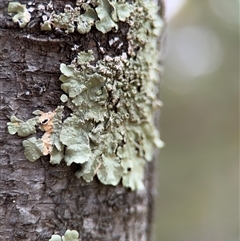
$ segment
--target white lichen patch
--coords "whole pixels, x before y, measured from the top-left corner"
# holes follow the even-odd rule
[[[56,234],[52,235],[51,239],[48,241],[79,241],[79,233],[75,230],[67,230],[63,236],[57,235]]]
[[[26,157],[33,162],[41,156],[49,154],[51,163],[58,164],[63,158],[68,166],[74,163],[82,165],[81,170],[76,173],[76,177],[81,177],[88,182],[96,175],[103,184],[116,186],[121,180],[124,186],[134,190],[143,188],[144,168],[147,162],[152,160],[154,148],[163,146],[163,142],[159,139],[159,134],[154,125],[154,113],[161,103],[157,100],[160,69],[158,53],[159,49],[157,40],[161,31],[162,21],[158,16],[156,5],[147,1],[137,1],[133,4],[115,1],[101,0],[95,7],[84,5],[85,13],[96,12],[98,19],[95,23],[95,16],[93,22],[98,30],[104,33],[118,27],[117,21],[126,21],[130,26],[127,38],[129,47],[128,54],[124,52],[120,56],[112,57],[105,55],[102,60],[95,60],[92,50],[81,52],[73,59],[70,65],[62,63],[60,67],[61,74],[60,78],[62,91],[66,92],[60,98],[64,105],[71,109],[72,113],[64,120],[62,120],[63,105],[54,111],[47,113],[37,112],[38,117],[24,122],[13,116],[8,126],[10,135],[17,133],[21,136],[26,136],[35,133],[34,126],[39,125],[44,134],[40,140],[32,137],[23,142]],[[83,7],[83,1],[78,1],[78,7],[74,8],[66,5],[64,15],[53,16],[59,20],[54,22],[55,26],[65,29],[68,33],[75,31],[82,32],[75,28],[76,19],[82,19],[79,8]],[[120,39],[115,38],[108,43],[111,45]]]

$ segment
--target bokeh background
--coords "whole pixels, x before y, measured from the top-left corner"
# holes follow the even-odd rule
[[[168,20],[165,59],[165,68],[161,96],[164,106],[161,111],[161,138],[167,144],[161,151],[158,166],[158,197],[156,201],[155,224],[155,241],[239,241],[239,235],[239,0],[165,0],[167,9],[166,16]]]

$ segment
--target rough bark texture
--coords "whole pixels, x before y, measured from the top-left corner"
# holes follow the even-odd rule
[[[69,64],[75,53],[71,49],[75,42],[80,42],[83,50],[92,48],[97,59],[101,58],[97,42],[101,42],[101,46],[104,46],[108,39],[117,36],[123,40],[129,26],[122,24],[117,33],[101,34],[94,30],[85,35],[73,34],[71,36],[56,32],[48,34],[41,32],[39,28],[39,23],[30,22],[26,28],[20,29],[7,14],[8,0],[1,0],[0,5],[0,147],[0,240],[11,241],[49,240],[53,233],[63,234],[68,229],[76,229],[80,234],[80,240],[85,241],[97,240],[136,241],[150,240],[153,204],[153,176],[154,162],[148,164],[146,170],[145,187],[144,191],[133,192],[119,185],[115,187],[102,185],[96,178],[93,182],[87,183],[80,179],[75,178],[73,174],[79,167],[75,164],[68,167],[64,164],[54,166],[49,163],[47,156],[31,164],[24,156],[22,142],[22,138],[15,135],[11,136],[7,130],[7,123],[11,115],[16,115],[25,120],[32,117],[32,111],[38,109],[45,112],[55,109],[60,103],[61,92],[59,78],[60,73],[59,68],[60,63]],[[54,5],[61,9],[67,1],[54,1]],[[113,45],[111,49],[107,46],[108,54],[113,56],[117,53]],[[121,48],[128,48],[124,44]],[[25,3],[29,1],[19,1]]]

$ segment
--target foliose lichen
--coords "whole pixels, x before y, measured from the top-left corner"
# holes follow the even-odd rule
[[[48,241],[78,241],[79,239],[79,233],[75,230],[67,230],[63,236],[57,235],[52,235],[51,239]]]
[[[17,22],[21,28],[25,27],[28,22],[29,22],[31,18],[31,14],[28,11],[25,4],[21,4],[18,2],[10,2],[8,6],[8,13],[13,16],[12,18],[13,22]]]
[[[81,170],[76,173],[77,178],[81,177],[88,182],[96,175],[103,184],[117,185],[121,180],[123,185],[134,190],[143,188],[144,169],[146,162],[151,161],[155,147],[163,147],[163,142],[159,139],[159,134],[154,125],[154,112],[162,103],[157,99],[160,67],[158,53],[159,49],[157,41],[161,31],[162,21],[157,13],[158,9],[156,5],[150,1],[137,0],[132,5],[123,1],[117,1],[101,0],[90,6],[77,0],[77,8],[67,6],[63,14],[53,15],[52,26],[63,28],[69,33],[76,31],[80,33],[87,33],[93,25],[100,31],[105,33],[118,28],[117,21],[125,21],[130,25],[127,38],[128,42],[128,53],[123,52],[120,56],[112,57],[106,55],[100,60],[95,60],[92,50],[81,52],[73,59],[70,65],[62,63],[60,67],[61,74],[60,78],[62,91],[66,92],[60,98],[64,104],[52,112],[44,113],[40,111],[33,112],[37,116],[24,122],[13,116],[8,124],[9,133],[19,135],[24,137],[35,133],[35,126],[39,126],[45,133],[40,139],[32,137],[23,142],[27,159],[33,161],[44,155],[50,155],[50,163],[59,164],[63,158],[68,166],[73,163],[82,164]],[[72,112],[67,118],[63,120],[64,105],[70,108]],[[79,8],[85,8],[83,15]]]
[[[94,1],[92,1],[90,6],[88,3],[77,1],[75,9],[70,4],[65,5],[64,12],[59,14],[53,12],[50,17],[50,18],[44,21],[41,26],[41,30],[50,31],[52,27],[57,28],[64,29],[66,33],[73,33],[76,29],[81,34],[85,34],[90,31],[92,26],[94,26],[103,33],[107,33],[113,29],[117,30],[118,26],[117,22],[121,21],[125,21],[130,15],[134,8],[133,6],[129,4],[124,1],[119,1],[115,0],[111,1],[107,0],[101,0],[94,4]],[[91,7],[95,5],[95,8]]]

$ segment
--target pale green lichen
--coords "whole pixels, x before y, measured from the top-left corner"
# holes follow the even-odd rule
[[[31,15],[28,11],[25,4],[21,4],[18,2],[10,2],[8,6],[8,13],[13,16],[12,18],[13,22],[18,23],[21,28],[25,27],[28,22],[30,21]]]
[[[28,136],[31,134],[32,134],[36,133],[35,124],[36,126],[38,122],[38,118],[34,118],[30,119],[25,122],[21,120],[14,116],[13,116],[10,118],[11,122],[7,123],[8,127],[8,129],[9,133],[13,135],[17,133],[19,136],[24,137]]]
[[[37,110],[32,113],[36,115],[36,117],[30,119],[25,122],[21,120],[14,116],[11,117],[11,122],[7,123],[9,133],[13,135],[16,133],[20,136],[25,137],[31,134],[36,133],[36,126],[40,127],[41,130],[45,132],[42,138],[36,139],[38,138],[32,137],[23,141],[23,145],[25,148],[24,154],[29,161],[33,162],[43,155],[51,154],[50,161],[53,164],[59,164],[63,157],[63,151],[64,147],[62,143],[60,142],[59,137],[61,128],[62,120],[63,106],[59,106],[54,112],[49,112],[45,113]]]
[[[25,155],[30,161],[34,161],[43,155],[50,154],[50,162],[57,165],[63,158],[68,166],[73,163],[82,164],[81,170],[77,172],[76,176],[89,182],[96,175],[101,182],[105,184],[117,185],[121,180],[123,185],[134,190],[143,188],[144,167],[147,161],[151,161],[154,148],[164,146],[154,125],[154,111],[161,103],[157,100],[159,76],[158,45],[157,40],[161,30],[162,22],[157,13],[157,6],[149,1],[136,1],[134,5],[123,2],[103,0],[94,8],[85,6],[85,11],[95,11],[99,19],[95,23],[96,28],[103,33],[108,32],[113,28],[117,29],[116,21],[126,21],[130,26],[128,34],[128,52],[116,57],[105,56],[102,60],[95,61],[92,50],[79,53],[70,65],[61,64],[60,68],[61,74],[60,78],[62,90],[66,93],[59,98],[72,112],[66,119],[62,120],[63,107],[58,107],[53,113],[51,123],[47,125],[40,122],[40,127],[46,132],[40,140],[32,137],[24,141]],[[17,133],[22,136],[26,136],[35,132],[34,127],[39,124],[34,118],[24,122],[13,116],[8,126],[10,134]],[[75,23],[81,15],[79,9],[68,7],[63,16],[59,14],[58,24],[68,32],[75,32]],[[41,117],[48,113],[37,113]],[[78,6],[83,7],[79,1]]]
[[[113,29],[118,30],[118,21],[125,21],[130,15],[134,8],[133,6],[129,4],[124,1],[119,2],[115,0],[113,1],[106,0],[96,1],[96,4],[90,3],[97,7],[93,8],[88,4],[83,2],[78,1],[75,8],[69,5],[65,5],[64,12],[59,14],[53,13],[49,19],[45,21],[41,25],[41,29],[45,31],[51,31],[52,27],[57,28],[64,29],[66,33],[73,33],[76,29],[80,34],[85,34],[89,32],[93,26],[103,33],[107,33]]]
[[[79,241],[79,233],[75,230],[67,230],[63,236],[57,235],[54,234],[49,241]]]
[[[51,31],[52,29],[52,22],[50,20],[46,20],[46,21],[43,22],[45,23],[41,23],[40,26],[42,31]]]
[[[75,25],[77,25],[77,31],[82,34],[89,32],[97,19],[97,15],[95,11],[87,4],[83,4],[79,7],[72,8],[70,5],[66,5],[63,13],[57,14],[53,13],[51,22],[55,29],[56,28],[64,29],[66,33],[73,33],[75,30]],[[82,15],[80,10],[84,10],[85,11]],[[46,24],[45,21],[43,26],[47,25]],[[48,20],[49,24],[50,20]]]

